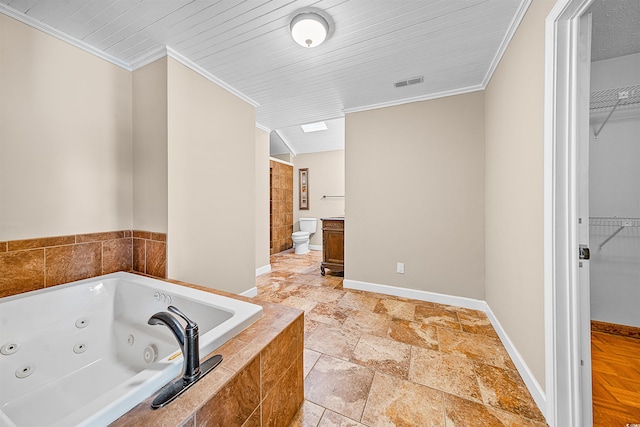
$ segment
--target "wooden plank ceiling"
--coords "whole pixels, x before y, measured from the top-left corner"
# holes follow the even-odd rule
[[[167,47],[178,53],[257,103],[257,123],[271,130],[283,130],[300,124],[344,117],[344,111],[397,103],[483,88],[486,83],[527,0],[172,0],[0,0],[0,11],[67,36],[102,52],[128,68],[134,69]],[[301,48],[291,38],[288,25],[298,10],[309,7],[321,9],[332,18],[330,37],[323,45],[312,49]],[[395,89],[393,82],[424,75],[424,83]],[[298,152],[321,151],[320,143],[301,144]]]

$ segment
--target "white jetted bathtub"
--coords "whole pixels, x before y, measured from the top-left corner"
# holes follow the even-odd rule
[[[43,426],[97,426],[109,424],[181,374],[183,361],[177,341],[167,327],[148,325],[148,318],[160,311],[167,311],[167,305],[176,306],[199,326],[200,357],[204,359],[208,354],[261,317],[263,307],[242,301],[129,273],[120,272],[0,299],[0,427]]]

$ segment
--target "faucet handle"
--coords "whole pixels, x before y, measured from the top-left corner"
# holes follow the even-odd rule
[[[187,324],[187,330],[196,329],[198,328],[198,325],[187,317],[183,312],[176,307],[171,305],[167,307],[169,311],[179,316],[183,319],[184,319]]]

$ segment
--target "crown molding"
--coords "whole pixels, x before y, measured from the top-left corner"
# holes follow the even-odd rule
[[[265,132],[270,133],[271,131],[272,130],[266,127],[267,126],[261,125],[262,124],[256,122],[256,124],[255,124],[257,128]]]
[[[94,47],[83,41],[70,36],[62,32],[23,13],[19,12],[4,4],[0,3],[0,13],[5,15],[42,32],[78,48],[102,59],[126,70],[131,71],[129,64],[105,52]]]
[[[10,17],[102,59],[128,71],[134,71],[164,57],[170,57],[233,94],[256,108],[260,106],[258,102],[228,84],[169,46],[164,46],[150,51],[146,54],[129,63],[121,60],[116,57],[94,47],[83,41],[70,36],[54,28],[12,8],[0,2],[0,13]],[[342,109],[345,114],[401,105],[409,103],[430,100],[478,91],[485,90],[525,15],[533,0],[522,0],[518,10],[514,17],[506,34],[501,43],[481,84],[458,89],[386,102]],[[272,131],[256,122],[257,127],[267,132]]]
[[[276,162],[290,166],[295,166],[294,164],[277,158],[271,156],[269,157],[270,161],[272,161]]]
[[[245,101],[254,107],[258,107],[260,104],[241,92],[212,74],[169,46],[165,46],[152,50],[130,63],[121,60],[105,52],[94,47],[83,41],[68,35],[23,13],[19,12],[4,4],[0,3],[0,13],[5,15],[42,32],[109,62],[130,72],[134,71],[140,68],[166,56],[175,60]]]
[[[493,59],[482,82],[483,91],[489,83],[496,69],[516,32],[526,13],[526,12],[531,4],[532,0],[523,0],[520,5],[518,10],[514,16],[508,30],[505,35],[496,54]]]
[[[275,134],[279,137],[289,152],[290,152],[295,158],[297,154],[295,151],[292,147],[290,143],[286,140],[278,130],[274,130]]]
[[[131,71],[134,71],[145,66],[165,57],[169,56],[167,50],[167,46],[163,46],[151,50],[145,54],[137,58],[129,64]]]
[[[38,30],[111,63],[128,71],[132,72],[149,64],[165,57],[171,57],[206,78],[229,91],[255,107],[259,105],[258,103],[230,86],[206,71],[174,50],[167,47],[162,47],[151,51],[147,54],[133,62],[129,64],[110,55],[62,32],[27,15],[17,11],[4,4],[0,3],[0,13]],[[270,129],[256,122],[256,127],[270,134]]]
[[[485,89],[485,87],[481,85],[476,85],[468,87],[447,91],[429,94],[408,98],[375,104],[343,109],[344,114],[359,112],[388,107],[397,106],[410,103],[430,100],[464,94],[480,91]]]
[[[240,98],[251,105],[257,108],[260,104],[228,84],[195,63],[172,48],[167,45],[166,50],[167,56],[179,62],[193,71],[199,74],[203,77],[220,86],[229,92]]]
[[[424,101],[458,95],[485,90],[517,30],[533,0],[523,0],[513,18],[508,30],[499,47],[483,80],[480,84],[459,89],[397,100],[388,102],[343,109],[344,114],[359,112],[388,107],[401,105],[414,102]]]

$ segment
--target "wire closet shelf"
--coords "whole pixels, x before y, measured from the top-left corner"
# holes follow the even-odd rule
[[[594,136],[596,140],[613,114],[618,108],[622,109],[640,106],[640,85],[635,85],[591,92],[590,97],[590,111],[596,113],[601,112],[605,112],[610,109],[604,120],[594,132]]]
[[[598,249],[600,250],[615,237],[627,227],[640,227],[640,218],[607,217],[589,217],[589,226],[603,226],[618,227],[612,232],[598,245]]]
[[[590,97],[590,109],[591,111],[611,108],[618,104],[618,108],[623,108],[632,106],[637,104],[640,105],[640,85],[635,85],[633,86],[621,87],[598,91],[591,92]]]
[[[640,227],[640,218],[634,218],[612,217],[589,217],[589,226],[623,226]]]

